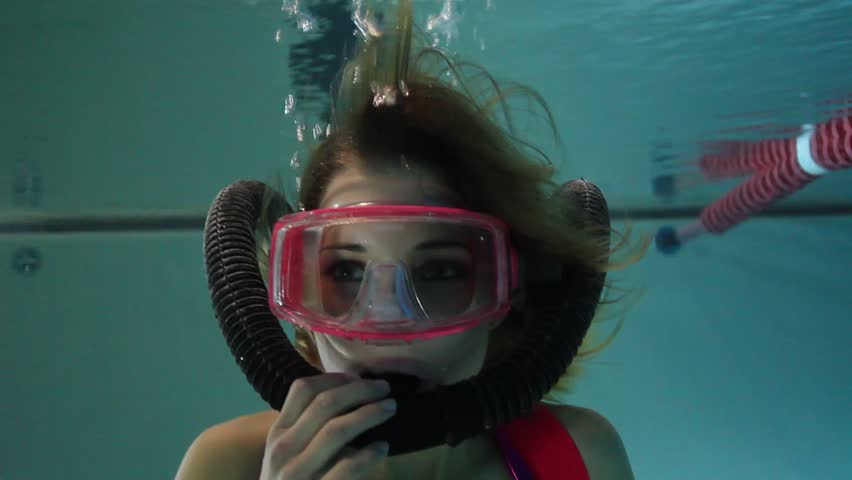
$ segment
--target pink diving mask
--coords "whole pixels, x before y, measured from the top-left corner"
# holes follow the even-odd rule
[[[281,217],[274,229],[270,257],[269,306],[278,318],[317,332],[375,343],[398,343],[456,333],[502,317],[510,310],[510,293],[518,284],[518,258],[505,223],[494,217],[457,208],[397,205],[358,205],[301,212]]]

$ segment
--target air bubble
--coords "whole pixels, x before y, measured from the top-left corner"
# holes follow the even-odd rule
[[[361,1],[355,0],[352,16],[353,22],[364,39],[377,38],[382,36],[382,32],[377,21],[370,10],[364,10]]]
[[[454,38],[458,37],[458,25],[463,15],[463,10],[460,3],[453,0],[445,0],[440,13],[436,15],[430,15],[427,20],[426,30],[433,33],[433,46],[438,46],[443,38],[447,46]]]
[[[296,126],[297,124],[296,131],[297,139],[300,143],[304,141],[305,126],[304,123],[300,122],[297,121]]]
[[[397,103],[397,96],[398,90],[392,86],[386,85],[381,85],[375,82],[374,81],[371,85],[372,92],[374,93],[373,102],[373,107],[392,106]]]
[[[299,14],[299,9],[298,0],[283,0],[281,11],[290,16],[295,16]]]
[[[295,103],[295,97],[293,94],[289,94],[285,102],[285,106],[284,111],[285,115],[289,115],[290,114],[294,111]]]
[[[305,14],[301,14],[297,20],[297,28],[301,31],[305,33],[310,32],[314,30],[316,26],[316,21],[311,17]]]
[[[322,125],[318,123],[314,126],[313,131],[313,136],[314,140],[316,140],[322,136],[324,131]]]

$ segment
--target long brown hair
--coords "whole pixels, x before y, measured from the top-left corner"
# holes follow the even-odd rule
[[[343,169],[356,168],[377,171],[403,165],[421,165],[439,172],[448,184],[463,200],[463,207],[499,217],[509,225],[517,248],[546,256],[562,264],[580,264],[598,271],[608,271],[631,264],[640,258],[648,244],[647,238],[629,253],[625,261],[617,263],[612,255],[628,246],[629,233],[604,232],[620,238],[612,249],[602,238],[599,229],[580,228],[570,219],[577,218],[576,206],[552,200],[559,186],[554,181],[555,170],[546,154],[518,136],[508,104],[509,97],[522,96],[532,100],[542,109],[554,136],[558,140],[555,122],[544,100],[531,88],[517,84],[501,85],[481,67],[453,59],[447,52],[426,45],[414,30],[412,2],[400,1],[395,21],[381,33],[364,38],[356,55],[345,64],[334,90],[330,133],[312,152],[301,179],[299,203],[304,210],[316,209],[331,178]],[[532,319],[529,310],[521,305],[492,331],[485,365],[509,351]],[[276,210],[270,197],[266,203],[257,255],[265,273],[271,224],[282,212]],[[322,368],[310,333],[295,327],[296,348],[314,367]],[[575,360],[545,400],[558,402],[558,395],[567,391],[570,378],[579,372],[579,363]],[[592,350],[580,349],[579,358],[601,350],[603,346]],[[609,284],[605,296],[613,290]],[[606,297],[601,303],[611,303]]]

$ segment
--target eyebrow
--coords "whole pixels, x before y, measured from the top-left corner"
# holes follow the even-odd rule
[[[441,249],[448,248],[460,248],[470,251],[469,247],[462,242],[449,240],[435,240],[431,241],[427,241],[419,244],[414,248],[417,250]],[[349,243],[345,244],[334,244],[322,247],[320,251],[331,250],[343,250],[355,252],[366,252],[366,248],[360,244]]]
[[[358,244],[335,244],[322,247],[320,251],[331,250],[344,250],[356,252],[366,252],[366,248],[362,245]]]

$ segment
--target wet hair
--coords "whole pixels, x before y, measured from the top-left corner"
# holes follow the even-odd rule
[[[518,136],[507,100],[520,95],[540,107],[555,138],[559,138],[551,112],[538,92],[520,84],[500,84],[482,67],[457,60],[439,48],[429,47],[415,30],[411,1],[400,1],[395,19],[386,18],[386,26],[380,34],[363,37],[357,52],[344,66],[333,90],[330,134],[312,151],[302,176],[298,202],[303,210],[317,209],[328,184],[337,173],[351,167],[376,172],[391,171],[395,168],[427,168],[438,174],[463,201],[461,207],[499,217],[509,225],[514,244],[522,250],[544,255],[564,265],[581,265],[599,271],[610,271],[636,262],[649,245],[647,238],[630,248],[629,227],[624,235],[611,231],[601,232],[600,227],[578,227],[576,205],[552,198],[559,186],[554,179],[556,171],[546,154]],[[485,366],[509,352],[532,319],[529,307],[519,304],[498,327],[491,331]],[[266,198],[257,258],[266,277],[270,228],[281,213],[270,196]],[[559,395],[569,390],[570,379],[577,375],[582,358],[597,352],[609,344],[621,325],[603,345],[593,349],[582,348],[572,364],[544,400],[558,402]],[[322,369],[316,347],[309,332],[295,326],[295,348],[315,367]],[[602,305],[615,304],[608,296],[614,290],[608,282]],[[614,254],[629,248],[625,260],[615,263]],[[617,238],[612,248],[600,233]],[[600,307],[593,323],[602,318]]]

